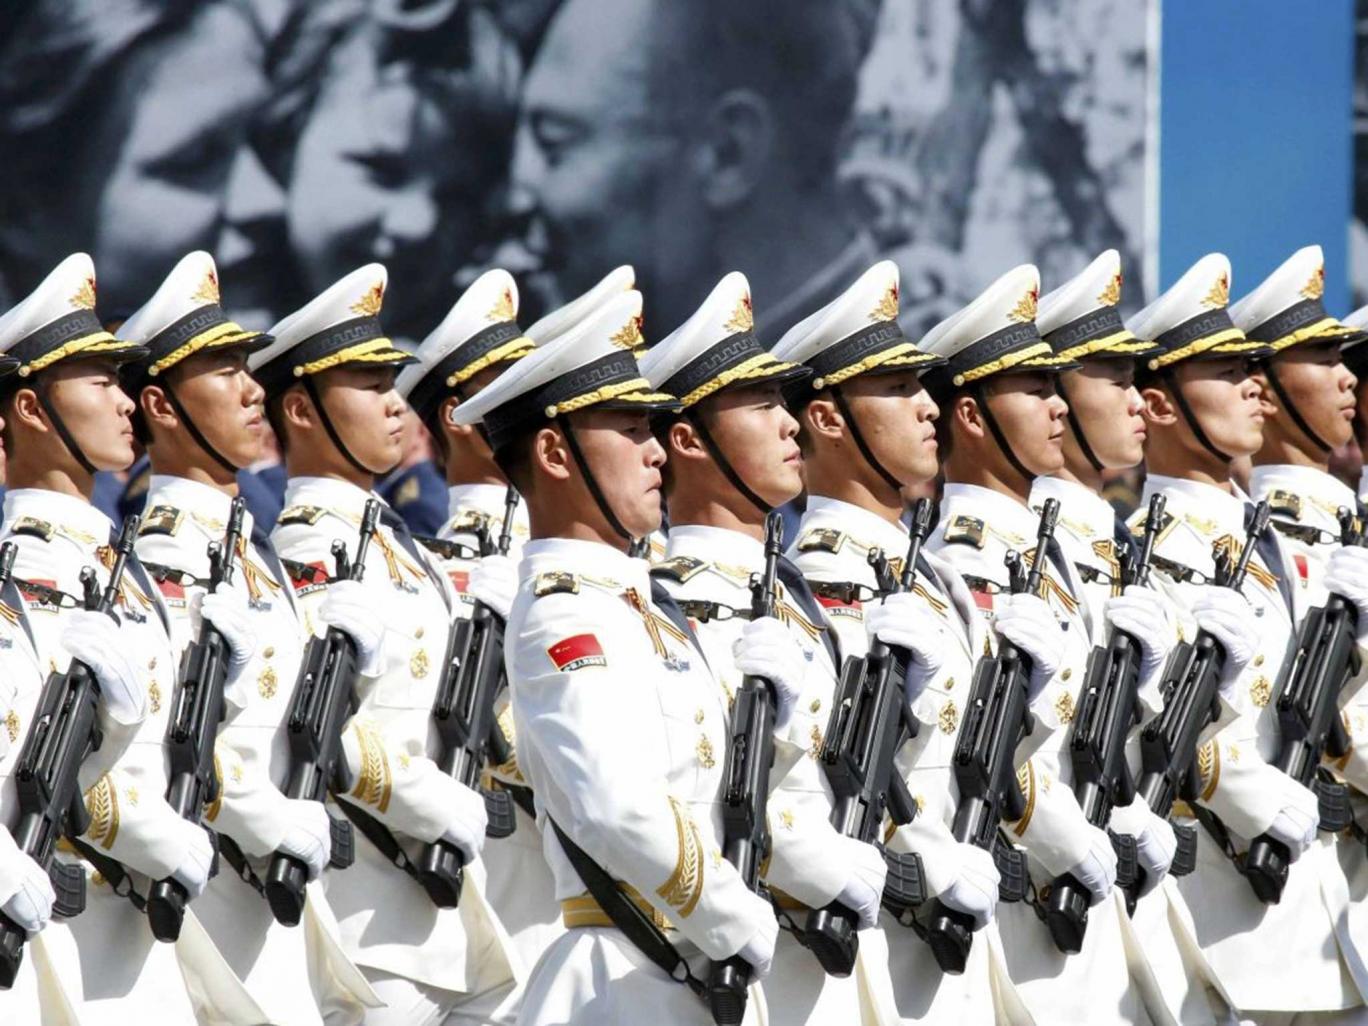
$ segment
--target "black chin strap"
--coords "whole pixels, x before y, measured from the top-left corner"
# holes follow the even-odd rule
[[[685,416],[695,428],[714,462],[737,491],[762,513],[767,513],[773,508],[748,487],[726,457],[708,430],[701,414],[697,414],[693,408],[685,412]]]
[[[1081,451],[1094,470],[1100,473],[1106,468],[1097,457],[1088,440],[1081,422],[1076,417],[1072,403],[1066,394],[1062,374],[1056,384],[1056,390],[1067,406],[1067,418],[1073,433]]]
[[[230,461],[211,444],[194,422],[176,395],[168,382],[163,382],[160,386],[174,410],[196,443],[222,467],[231,474],[235,475],[241,468]],[[318,405],[316,396],[314,402]]]
[[[840,412],[848,425],[851,436],[864,459],[895,492],[901,492],[902,484],[896,477],[887,470],[874,454],[865,439],[851,408],[839,386],[831,386],[830,390]]]
[[[59,437],[72,456],[89,475],[97,474],[97,469],[84,453],[56,409],[49,400],[45,383],[40,376],[34,383],[34,391],[41,407],[51,422]]]
[[[565,437],[573,457],[579,466],[591,495],[610,526],[618,535],[630,544],[635,541],[616,516],[603,493],[591,468],[581,449],[567,416],[557,416],[557,423]]]
[[[1161,374],[1182,414],[1192,429],[1196,438],[1201,445],[1220,460],[1226,463],[1233,462],[1233,457],[1221,451],[1209,439],[1189,405],[1172,370],[1166,367]]]
[[[303,379],[304,386],[316,409],[327,434],[336,448],[353,467],[362,474],[372,476],[380,476],[382,472],[367,467],[356,458],[342,440],[322,402],[321,396],[311,375],[305,375]]]
[[[1030,472],[1019,459],[991,411],[982,385],[975,384],[970,391],[991,434],[1011,466],[1028,485],[1036,476]]]
[[[1329,453],[1333,447],[1325,442],[1309,425],[1292,402],[1278,378],[1273,365],[1271,361],[1264,365],[1266,378],[1287,412],[1301,432],[1325,453]]]

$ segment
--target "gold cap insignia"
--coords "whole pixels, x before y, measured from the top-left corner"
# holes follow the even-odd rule
[[[198,300],[205,304],[217,304],[221,302],[219,284],[215,270],[209,270],[195,291],[191,295],[191,299]]]
[[[508,289],[504,289],[498,300],[486,315],[487,320],[493,323],[500,323],[513,320],[516,316],[512,292]]]
[[[1097,298],[1099,303],[1105,306],[1115,306],[1121,298],[1122,275],[1119,271],[1113,277],[1107,286]]]
[[[892,283],[888,287],[880,301],[870,312],[869,317],[873,323],[895,320],[899,313],[899,288],[897,283]]]
[[[610,341],[616,346],[623,349],[632,350],[644,344],[644,338],[642,332],[643,320],[642,316],[633,316],[626,325],[611,337]]]
[[[1318,267],[1306,284],[1299,290],[1299,294],[1310,300],[1320,299],[1324,292],[1324,265]]]
[[[754,325],[752,300],[748,292],[739,297],[736,307],[732,313],[730,319],[724,324],[725,328],[735,333],[751,331]]]
[[[1008,315],[1011,320],[1022,323],[1034,321],[1037,311],[1038,289],[1033,288],[1025,293]]]
[[[94,309],[96,305],[96,279],[91,276],[86,278],[76,293],[70,297],[69,303],[75,308],[82,309]]]
[[[1202,299],[1203,305],[1214,308],[1222,308],[1228,305],[1229,297],[1229,276],[1223,273],[1217,279],[1209,291]]]
[[[358,315],[367,316],[374,316],[378,314],[382,307],[385,288],[383,281],[376,281],[357,302],[351,305],[350,310]]]

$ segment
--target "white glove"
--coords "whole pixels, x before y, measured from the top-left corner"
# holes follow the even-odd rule
[[[441,838],[457,847],[463,854],[467,862],[473,861],[481,850],[486,836],[487,814],[484,800],[481,793],[452,780],[452,796],[448,803],[451,818]]]
[[[1231,702],[1235,684],[1257,651],[1259,640],[1257,619],[1245,597],[1232,589],[1219,586],[1204,587],[1192,606],[1192,613],[1200,628],[1208,632],[1222,647],[1226,655],[1221,677],[1218,686],[1222,696]]]
[[[384,676],[392,660],[393,643],[388,640],[394,634],[372,599],[368,599],[363,582],[344,580],[329,585],[327,593],[318,610],[319,617],[323,622],[344,632],[354,640],[357,646],[359,672],[368,677]]]
[[[192,621],[198,636],[200,618],[208,620],[222,636],[230,650],[225,685],[231,688],[239,679],[257,650],[255,630],[245,604],[244,598],[230,591],[212,593],[200,592],[193,598],[190,610]]]
[[[962,843],[955,846],[959,861],[958,874],[937,896],[949,907],[973,917],[976,929],[980,929],[993,919],[999,893],[1000,875],[992,854],[976,845]]]
[[[751,982],[758,982],[768,975],[771,969],[779,929],[777,921],[771,918],[765,921],[763,926],[736,952],[752,969]]]
[[[1167,820],[1154,814],[1142,797],[1137,796],[1129,806],[1119,807],[1113,810],[1110,825],[1115,832],[1132,836],[1136,843],[1138,865],[1145,871],[1143,894],[1147,894],[1157,886],[1168,873],[1177,850],[1177,841],[1172,827]]]
[[[880,603],[866,606],[865,627],[870,642],[877,640],[889,645],[907,649],[912,657],[904,683],[905,697],[908,704],[913,704],[943,665],[944,635],[941,621],[920,597],[904,592],[886,596]]]
[[[846,863],[850,871],[846,883],[835,899],[840,903],[857,914],[859,930],[875,926],[882,898],[887,869],[882,852],[873,845],[864,843],[851,838],[841,838],[849,843],[843,847],[842,861]]]
[[[746,623],[732,647],[736,666],[741,673],[765,678],[773,684],[777,700],[775,732],[786,729],[808,668],[807,661],[800,645],[787,628],[776,618],[764,617]]]
[[[492,554],[482,558],[469,574],[468,592],[503,618],[507,619],[518,590],[518,574],[516,561],[507,555]]]
[[[307,864],[309,880],[317,879],[327,865],[331,855],[331,825],[329,816],[321,802],[296,799],[286,799],[290,823],[279,845],[280,850]]]
[[[1032,662],[1032,671],[1028,685],[1030,702],[1035,700],[1058,671],[1064,657],[1065,640],[1062,628],[1045,601],[1034,595],[1022,593],[1000,596],[993,625],[997,632],[1030,657]]]
[[[59,641],[65,650],[92,670],[100,687],[102,703],[110,716],[119,723],[128,726],[139,724],[147,715],[146,691],[132,660],[126,640],[121,638],[119,625],[108,614],[86,610],[73,610],[65,615],[65,622]]]
[[[1283,777],[1284,788],[1283,805],[1267,829],[1268,833],[1288,847],[1294,862],[1315,840],[1319,819],[1318,799],[1314,792],[1289,777]]]
[[[177,816],[173,819],[183,845],[183,851],[171,876],[185,888],[191,899],[199,896],[207,886],[213,862],[214,850],[207,831],[201,826]]]
[[[1141,650],[1140,681],[1147,681],[1162,668],[1174,643],[1174,633],[1169,623],[1165,601],[1156,591],[1135,585],[1125,587],[1122,595],[1109,597],[1104,604],[1104,617],[1115,629],[1123,631],[1136,639]]]
[[[31,934],[42,930],[50,920],[55,894],[47,874],[37,862],[20,850],[7,830],[0,825],[0,910],[16,924]]]
[[[1324,582],[1328,590],[1345,598],[1357,612],[1357,640],[1360,645],[1368,644],[1368,549],[1356,546],[1336,548],[1330,555],[1324,577]]]
[[[1104,899],[1115,883],[1117,867],[1116,855],[1109,838],[1105,831],[1089,825],[1088,851],[1079,862],[1067,871],[1090,891],[1094,905]]]

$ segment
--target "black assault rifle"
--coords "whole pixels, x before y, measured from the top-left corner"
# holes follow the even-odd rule
[[[1024,798],[1017,784],[1014,754],[1023,737],[1031,731],[1027,686],[1032,669],[1031,658],[1003,637],[996,656],[981,659],[975,671],[966,714],[953,755],[953,765],[960,796],[951,829],[956,840],[993,851],[999,825],[1005,819],[1019,819],[1024,812]],[[942,971],[960,975],[966,966],[975,927],[972,916],[933,900],[927,924],[927,940]],[[1047,498],[1040,518],[1036,544],[1029,571],[1023,575],[1019,553],[1009,552],[1006,557],[1013,593],[1038,594],[1059,511],[1059,501]]]
[[[872,845],[878,840],[886,811],[897,825],[907,824],[915,817],[916,805],[894,763],[894,755],[907,737],[916,735],[918,723],[905,713],[904,682],[912,658],[908,650],[875,640],[864,658],[849,657],[845,663],[820,760],[835,797],[830,821],[840,833]],[[858,952],[857,914],[835,900],[826,907],[810,911],[804,929],[805,941],[829,975],[849,976]],[[925,901],[921,861],[916,854],[883,851],[888,873],[882,902],[898,917]],[[910,592],[915,582],[916,565],[931,524],[932,502],[924,497],[913,508],[909,545],[900,579],[893,577],[886,557],[880,552],[871,553],[882,593]]]
[[[1165,707],[1141,731],[1142,772],[1136,789],[1157,815],[1168,818],[1178,797],[1194,803],[1201,788],[1196,759],[1200,733],[1219,716],[1218,682],[1225,662],[1225,652],[1210,634],[1201,630],[1191,644],[1180,643],[1168,663],[1161,688]],[[1239,591],[1259,538],[1268,525],[1269,505],[1265,500],[1255,507],[1240,556],[1233,561],[1227,549],[1215,548],[1215,584]]]
[[[431,713],[443,748],[437,760],[441,769],[471,789],[478,789],[488,755],[497,749],[494,734],[507,746],[495,717],[495,704],[505,681],[503,655],[505,623],[493,610],[478,601],[470,618],[458,620],[451,630],[441,683]],[[418,879],[435,905],[444,908],[457,907],[463,884],[465,856],[457,847],[443,839],[425,845],[417,864]],[[511,835],[517,827],[512,798],[507,790],[481,789],[487,810],[487,836],[501,838]],[[507,555],[519,493],[511,486],[507,489],[503,525],[494,550],[499,555]]]
[[[231,651],[219,630],[208,619],[203,620],[198,638],[187,646],[182,658],[177,691],[164,742],[170,756],[171,774],[166,794],[168,804],[182,817],[197,824],[205,804],[214,800],[221,789],[214,767],[214,748],[220,723],[224,714],[224,688]],[[153,934],[160,941],[175,941],[179,936],[189,895],[181,883],[170,877],[154,883],[149,893],[147,911]],[[223,542],[209,545],[210,574],[208,592],[230,586],[245,513],[245,500],[240,496],[233,499]]]
[[[1358,669],[1356,609],[1342,596],[1331,593],[1324,605],[1310,609],[1297,632],[1296,650],[1284,664],[1282,685],[1275,706],[1280,728],[1280,749],[1273,765],[1317,793],[1319,801],[1319,829],[1332,833],[1345,829],[1354,822],[1347,787],[1318,771],[1323,753],[1338,758],[1348,753],[1351,745],[1339,713],[1340,691]],[[1288,847],[1267,833],[1253,839],[1244,861],[1244,871],[1256,895],[1266,904],[1280,902],[1292,859]],[[1342,545],[1364,545],[1363,530],[1350,510],[1339,509]]]
[[[1091,655],[1070,742],[1070,756],[1076,797],[1089,824],[1106,830],[1113,808],[1134,800],[1134,784],[1124,755],[1129,732],[1140,716],[1138,694],[1141,647],[1133,635],[1114,629],[1108,645],[1095,648]],[[1046,923],[1058,949],[1068,954],[1080,952],[1087,926],[1090,894],[1073,875],[1066,873],[1053,880],[1046,904]],[[1143,543],[1138,558],[1122,553],[1121,584],[1145,586],[1148,581],[1153,547],[1160,529],[1166,498],[1157,492],[1149,502]],[[1117,884],[1130,894],[1138,868],[1134,837],[1108,832],[1118,858]]]
[[[343,631],[331,625],[324,636],[310,639],[292,698],[287,727],[292,765],[284,793],[291,798],[325,802],[329,792],[345,793],[354,785],[343,749],[343,727],[354,710],[358,652],[355,641]],[[302,913],[308,874],[305,862],[278,850],[272,857],[264,887],[275,919],[286,925],[297,925]],[[336,565],[336,579],[362,580],[366,555],[380,515],[380,502],[370,498],[364,508],[355,556],[349,559],[344,541],[334,541],[331,549]],[[331,816],[331,864],[339,869],[350,865],[354,857],[351,824]]]
[[[89,666],[73,658],[65,671],[50,673],[42,689],[32,725],[24,741],[14,770],[20,815],[14,831],[15,844],[48,872],[59,900],[54,909],[64,916],[76,915],[85,905],[84,870],[54,860],[55,845],[61,836],[77,837],[90,827],[91,817],[86,807],[78,778],[81,765],[90,753],[98,749],[104,739],[96,718],[101,689]],[[81,571],[85,608],[113,616],[125,567],[136,541],[141,518],[135,514],[124,521],[116,546],[114,560],[104,592],[97,591],[95,571],[88,567]],[[0,989],[12,987],[22,961],[27,932],[0,912]],[[5,577],[11,573],[16,549],[6,543],[0,561]]]
[[[776,697],[771,681],[747,674],[736,693],[723,776],[723,854],[736,867],[748,889],[758,892],[762,886],[759,879],[760,865],[769,853],[771,841],[766,816],[770,772],[774,755],[773,727],[776,715]],[[707,986],[708,1004],[718,1026],[735,1026],[743,1021],[753,967],[737,954],[712,964]],[[769,512],[765,524],[765,565],[763,573],[752,579],[752,619],[776,615],[778,563],[782,553],[783,521],[777,512]]]

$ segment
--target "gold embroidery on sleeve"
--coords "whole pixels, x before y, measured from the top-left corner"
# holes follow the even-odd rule
[[[361,757],[361,770],[358,781],[352,793],[366,804],[374,806],[382,813],[387,811],[391,795],[392,781],[388,756],[381,738],[376,730],[368,724],[356,723],[353,728],[358,739]]]
[[[692,913],[701,897],[704,881],[704,867],[701,837],[697,826],[687,808],[673,797],[668,798],[674,815],[678,844],[677,860],[673,873],[655,892],[668,904],[679,911],[681,917],[686,918]]]

